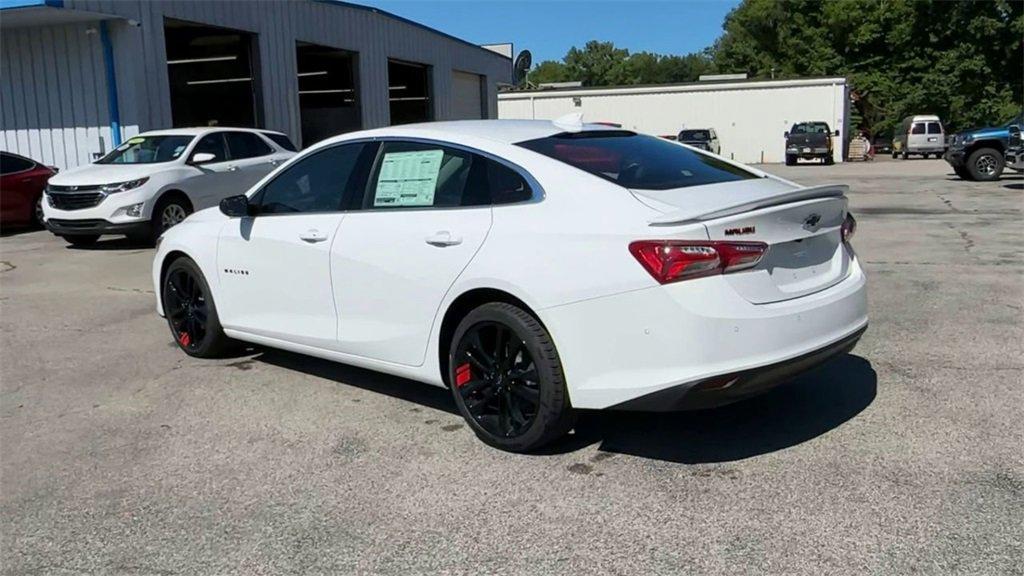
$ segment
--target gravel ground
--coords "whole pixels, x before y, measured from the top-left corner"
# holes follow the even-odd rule
[[[759,399],[712,411],[668,415],[585,413],[574,436],[541,455],[511,455],[487,448],[461,422],[445,390],[274,350],[217,362],[189,359],[174,348],[163,320],[155,315],[148,273],[152,252],[113,238],[90,249],[71,249],[45,231],[0,237],[0,565],[4,574],[766,574],[1021,574],[1024,555],[1024,319],[1023,178],[1012,175],[992,184],[959,181],[941,160],[879,161],[873,163],[765,168],[803,183],[847,182],[860,227],[854,242],[869,272],[872,325],[855,352]]]

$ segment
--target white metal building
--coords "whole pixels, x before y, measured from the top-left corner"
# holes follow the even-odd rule
[[[507,92],[498,95],[498,117],[513,119],[554,119],[573,112],[583,112],[585,121],[613,122],[635,131],[656,135],[675,135],[684,128],[714,128],[720,140],[722,155],[745,163],[784,162],[784,134],[794,123],[802,121],[825,121],[835,130],[840,130],[840,136],[835,138],[835,161],[842,161],[843,144],[848,139],[846,122],[849,105],[848,85],[844,77],[787,80],[702,82],[685,84],[605,88],[580,88]]]
[[[282,131],[302,147],[339,132],[413,121],[497,117],[497,84],[511,81],[511,59],[422,25],[373,8],[331,0],[202,1],[198,0],[0,0],[0,147],[64,169],[85,163],[138,132],[162,128],[201,125],[248,126]]]

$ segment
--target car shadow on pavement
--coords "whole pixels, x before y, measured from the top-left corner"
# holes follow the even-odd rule
[[[152,244],[134,242],[125,237],[109,237],[105,238],[101,238],[93,244],[76,246],[71,244],[67,244],[66,249],[72,250],[89,251],[106,251],[129,250],[141,250],[153,248]]]
[[[346,386],[352,386],[453,414],[459,415],[449,390],[410,380],[352,366],[281,350],[268,349],[256,349],[260,352],[253,359],[283,368],[330,380]]]
[[[859,356],[845,355],[765,394],[742,402],[710,410],[662,413],[614,411],[582,411],[573,434],[542,449],[537,455],[566,454],[597,443],[599,451],[688,464],[735,461],[789,448],[827,433],[854,417],[870,405],[876,396],[877,376],[869,361]],[[448,390],[360,368],[275,349],[258,349],[255,360],[457,415],[457,410]]]
[[[877,376],[869,361],[859,356],[845,355],[765,394],[742,402],[710,410],[664,413],[589,411],[582,413],[574,435],[563,445],[550,447],[555,452],[572,451],[583,445],[598,443],[600,451],[689,464],[735,461],[789,448],[827,433],[854,417],[870,405],[876,396]]]

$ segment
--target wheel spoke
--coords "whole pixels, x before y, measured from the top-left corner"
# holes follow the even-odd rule
[[[496,360],[486,352],[480,338],[479,331],[476,330],[472,332],[470,339],[470,345],[479,357],[472,359],[481,363],[480,368],[486,371],[493,369]]]
[[[497,396],[497,387],[491,386],[481,391],[479,397],[474,399],[467,399],[466,404],[467,409],[474,415],[482,409],[493,399]]]
[[[510,389],[511,393],[520,399],[535,407],[539,406],[539,400],[540,394],[539,390],[534,388],[523,385],[512,385]]]

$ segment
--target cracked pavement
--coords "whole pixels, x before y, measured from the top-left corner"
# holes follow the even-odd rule
[[[865,164],[769,166],[765,169],[808,185],[845,181],[859,226],[854,242],[869,274],[871,326],[854,353],[757,399],[712,411],[677,414],[585,413],[573,438],[539,455],[502,454],[476,440],[456,414],[446,390],[283,352],[256,350],[240,358],[198,361],[180,354],[153,308],[149,271],[152,253],[113,238],[88,249],[73,249],[44,231],[0,237],[0,568],[4,574],[766,574],[1023,574],[1024,547],[1024,245],[1024,178],[1014,174],[994,183],[960,182],[942,160],[878,161]]]

